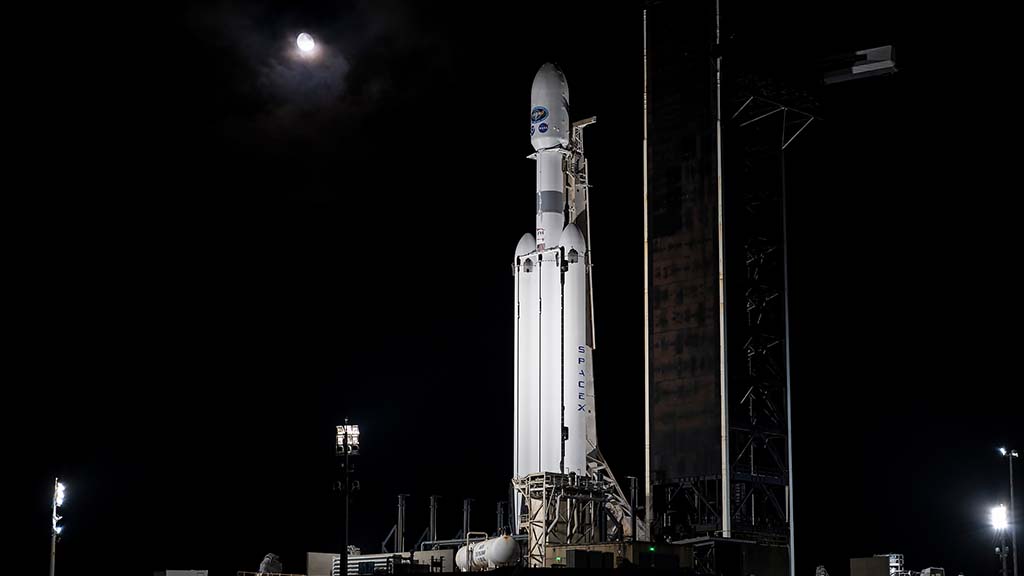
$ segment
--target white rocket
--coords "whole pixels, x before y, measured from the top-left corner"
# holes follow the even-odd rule
[[[536,153],[531,156],[536,162],[536,237],[528,233],[522,237],[515,251],[515,416],[514,477],[521,477],[537,472],[547,472],[587,474],[588,360],[586,315],[587,245],[576,224],[565,225],[567,167],[573,128],[569,120],[567,83],[561,71],[551,63],[541,66],[532,83],[531,141]]]
[[[513,267],[515,288],[514,449],[513,481],[541,472],[585,475],[614,487],[606,505],[626,538],[632,535],[630,520],[634,514],[597,445],[592,363],[594,342],[593,299],[589,237],[589,180],[581,130],[596,121],[594,117],[570,123],[568,87],[564,75],[554,64],[546,63],[536,72],[531,93],[531,137],[536,165],[536,235],[524,234],[516,248]],[[524,496],[521,486],[515,497],[513,519],[518,519]],[[638,521],[639,536],[644,536],[646,527]]]

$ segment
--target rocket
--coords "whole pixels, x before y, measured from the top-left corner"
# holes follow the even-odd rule
[[[519,530],[525,529],[525,498],[534,499],[524,479],[531,474],[548,472],[586,476],[610,488],[604,507],[616,521],[619,537],[633,538],[632,509],[598,446],[592,366],[594,341],[593,302],[589,224],[590,205],[588,168],[583,149],[582,130],[597,121],[593,117],[570,123],[568,87],[562,70],[548,62],[537,71],[532,84],[530,134],[536,168],[536,234],[525,233],[516,247],[513,264],[514,288],[514,413],[513,482],[515,486],[513,524]],[[637,518],[638,537],[645,537],[646,525]]]
[[[590,357],[587,340],[587,243],[574,223],[566,224],[566,186],[573,130],[569,117],[569,93],[564,75],[555,65],[548,63],[541,67],[534,78],[531,94],[531,137],[536,165],[536,235],[525,233],[516,248],[513,267],[515,288],[515,389],[514,478],[520,478],[532,473],[543,472],[584,475],[587,471],[588,364]]]

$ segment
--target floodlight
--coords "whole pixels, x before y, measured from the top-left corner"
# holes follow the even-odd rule
[[[1008,528],[1008,520],[1006,507],[1004,505],[1000,505],[992,508],[990,514],[991,522],[994,529],[999,530],[1004,530]]]

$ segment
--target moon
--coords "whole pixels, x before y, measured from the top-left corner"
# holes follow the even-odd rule
[[[315,49],[316,45],[314,39],[310,34],[304,32],[299,34],[296,40],[296,43],[299,50],[304,53],[310,53]]]

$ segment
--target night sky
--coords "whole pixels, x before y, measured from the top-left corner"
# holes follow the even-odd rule
[[[599,117],[585,140],[591,169],[597,336],[595,379],[601,447],[618,477],[643,476],[642,15],[635,3],[424,3],[419,2],[255,2],[155,5],[118,12],[113,8],[40,6],[7,22],[25,37],[8,71],[5,238],[7,366],[4,435],[20,543],[9,557],[39,573],[48,562],[50,489],[57,474],[69,485],[56,573],[144,574],[163,568],[207,568],[217,575],[255,569],[266,552],[281,554],[286,571],[303,571],[306,552],[340,549],[340,507],[331,492],[334,426],[347,416],[364,431],[350,541],[374,553],[394,522],[397,493],[409,493],[409,545],[426,526],[428,496],[441,494],[441,536],[453,537],[461,526],[461,501],[473,497],[473,529],[495,530],[495,503],[507,495],[512,439],[512,255],[520,235],[533,229],[535,172],[525,123],[533,74],[544,61],[558,62],[569,80],[573,118]],[[850,557],[901,551],[913,570],[935,565],[970,576],[996,572],[988,508],[1007,498],[1006,465],[996,446],[1024,447],[1020,389],[1019,230],[1015,208],[1020,129],[1008,17],[974,7],[945,12],[845,0],[771,7],[726,2],[723,24],[736,58],[756,59],[762,73],[808,84],[820,122],[805,131],[788,154],[797,562],[802,576],[823,563],[833,576],[846,576]],[[897,75],[824,88],[816,63],[828,55],[886,44],[896,45]],[[290,57],[298,31],[312,32],[325,50],[315,62]]]

